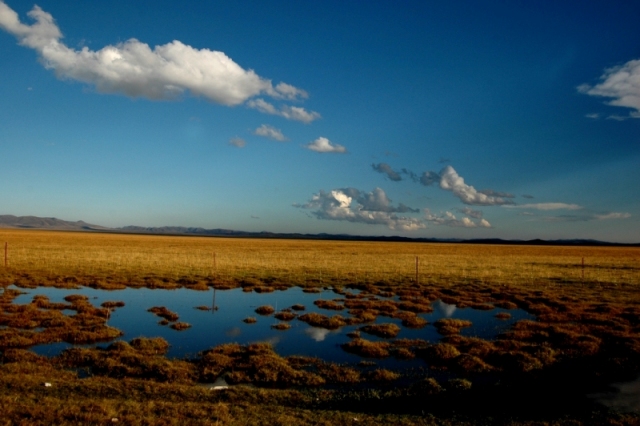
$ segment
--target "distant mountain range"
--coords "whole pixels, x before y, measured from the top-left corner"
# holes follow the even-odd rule
[[[216,236],[285,239],[312,239],[335,240],[366,241],[429,242],[446,242],[484,244],[537,245],[578,245],[601,246],[629,246],[640,247],[640,243],[632,244],[614,243],[588,239],[546,240],[537,239],[533,240],[472,239],[453,239],[415,238],[395,236],[361,236],[345,234],[329,234],[325,233],[313,234],[258,232],[251,232],[222,229],[207,229],[199,227],[189,227],[171,226],[155,227],[127,226],[119,228],[111,228],[87,223],[81,220],[73,222],[54,218],[48,218],[28,216],[0,215],[0,228],[9,228],[96,232],[171,235]]]
[[[0,215],[0,228],[14,228],[37,229],[62,230],[93,231],[103,231],[110,230],[110,228],[94,225],[81,221],[72,222],[54,218],[47,218],[31,216]]]

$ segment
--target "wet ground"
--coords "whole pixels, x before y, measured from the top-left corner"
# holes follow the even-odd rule
[[[363,359],[359,356],[342,351],[340,345],[351,341],[347,334],[356,330],[363,325],[351,325],[332,330],[312,326],[295,319],[289,322],[291,328],[287,330],[274,330],[272,326],[281,322],[272,316],[260,316],[254,311],[258,306],[271,305],[277,312],[297,304],[303,305],[306,309],[297,313],[315,312],[330,316],[337,314],[348,316],[346,310],[337,312],[317,307],[313,301],[344,299],[341,295],[327,289],[318,293],[304,293],[300,287],[269,293],[243,292],[242,289],[199,291],[185,289],[169,290],[147,289],[129,289],[109,291],[86,288],[69,290],[46,287],[31,290],[20,290],[26,292],[13,300],[14,304],[27,304],[37,295],[45,295],[53,302],[63,302],[66,295],[79,294],[86,295],[95,307],[107,301],[122,301],[126,305],[114,309],[107,323],[125,332],[120,340],[128,341],[136,337],[162,337],[170,343],[169,357],[181,358],[194,356],[201,351],[225,343],[233,342],[243,344],[268,341],[281,356],[297,355],[314,356],[330,362],[355,364]],[[435,343],[442,337],[433,325],[440,318],[451,318],[469,320],[473,326],[461,329],[460,335],[492,339],[521,319],[533,319],[532,315],[520,309],[509,310],[498,308],[491,310],[461,309],[438,300],[432,303],[433,312],[418,315],[430,323],[424,327],[417,329],[403,327],[399,319],[378,316],[375,323],[394,323],[402,328],[395,339],[420,339]],[[147,310],[155,306],[162,306],[179,315],[179,321],[189,323],[191,327],[182,331],[177,331],[165,325],[159,325],[159,317]],[[391,358],[377,361],[382,368],[403,369],[425,365],[421,360],[399,360]],[[71,346],[67,343],[55,343],[31,348],[37,353],[52,356]],[[495,315],[502,312],[510,313],[511,318],[497,319]],[[242,320],[248,317],[257,318],[257,323],[247,324]],[[372,341],[386,340],[367,333],[366,338]]]

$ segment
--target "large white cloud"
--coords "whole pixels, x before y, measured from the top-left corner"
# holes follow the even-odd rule
[[[149,45],[133,39],[95,51],[85,47],[79,50],[72,49],[61,42],[62,34],[51,15],[36,5],[27,15],[35,21],[32,25],[23,24],[15,11],[0,0],[0,27],[16,37],[21,45],[37,50],[46,68],[54,70],[58,77],[83,82],[95,86],[98,91],[104,93],[117,93],[132,97],[142,97],[154,100],[173,99],[188,91],[195,96],[201,96],[216,103],[231,106],[240,104],[257,95],[265,94],[278,99],[291,100],[307,98],[306,92],[286,83],[280,83],[274,87],[270,80],[261,77],[252,70],[243,69],[223,52],[194,48],[176,40],[151,49]],[[306,112],[300,107],[283,106],[281,116],[302,121]]]
[[[586,84],[579,86],[578,90],[582,93],[594,96],[613,98],[608,104],[614,106],[626,107],[636,110],[630,114],[631,117],[640,118],[640,59],[632,60],[620,66],[607,69],[601,77],[601,82],[593,86]],[[620,116],[611,116],[615,118]]]
[[[336,189],[328,192],[322,191],[316,194],[305,204],[294,204],[295,207],[316,210],[311,213],[319,219],[345,221],[376,225],[384,225],[393,230],[411,231],[425,228],[426,226],[422,220],[410,217],[399,216],[395,213],[405,210],[402,206],[394,207],[382,189],[377,188],[369,194],[352,188]]]

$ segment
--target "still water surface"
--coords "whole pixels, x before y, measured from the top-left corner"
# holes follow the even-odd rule
[[[13,301],[17,304],[29,303],[35,295],[45,295],[53,302],[63,302],[64,297],[71,294],[81,294],[87,296],[93,305],[97,306],[106,301],[123,301],[125,306],[114,310],[107,324],[123,331],[124,335],[118,339],[129,341],[136,337],[162,337],[170,343],[169,357],[194,357],[199,352],[221,344],[233,342],[244,344],[268,341],[281,356],[297,355],[314,356],[333,362],[355,364],[362,360],[360,356],[344,352],[339,346],[350,341],[346,334],[357,329],[362,325],[346,326],[334,331],[315,327],[294,319],[289,330],[281,331],[274,330],[270,327],[280,321],[271,316],[266,317],[255,314],[254,310],[260,305],[271,305],[278,311],[299,303],[306,307],[304,312],[315,312],[330,316],[337,314],[347,316],[346,310],[339,312],[320,309],[312,303],[319,299],[336,299],[344,297],[327,289],[319,293],[305,293],[297,287],[271,293],[246,293],[241,289],[209,291],[196,291],[182,288],[174,290],[149,289],[99,290],[90,288],[72,289],[41,288],[27,290]],[[492,339],[519,320],[535,318],[530,314],[520,309],[508,310],[497,308],[488,312],[469,308],[460,309],[440,301],[434,301],[432,313],[421,314],[430,324],[421,329],[411,329],[403,327],[400,320],[379,316],[375,323],[395,323],[402,328],[397,338],[420,339],[436,342],[442,337],[431,324],[441,318],[458,318],[472,321],[472,327],[462,329],[461,335]],[[160,318],[146,310],[155,306],[164,306],[181,316],[179,321],[189,323],[192,327],[181,332],[158,324]],[[404,360],[386,359],[376,361],[380,367],[399,369],[410,368],[423,364],[420,360]],[[66,342],[32,347],[36,353],[52,356],[71,346]],[[494,317],[498,312],[508,312],[512,317],[507,320],[499,320]],[[241,320],[250,316],[257,318],[257,324],[246,324]],[[218,308],[207,311],[195,309],[196,306],[214,306]],[[369,341],[385,340],[374,336],[362,334]]]

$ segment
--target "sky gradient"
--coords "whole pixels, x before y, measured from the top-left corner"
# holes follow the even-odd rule
[[[258,231],[452,238],[560,239],[583,238],[635,243],[640,239],[640,3],[593,1],[540,2],[498,1],[433,2],[429,1],[369,2],[322,1],[212,2],[138,1],[89,2],[0,0],[0,214],[47,216],[111,226],[188,226]]]

